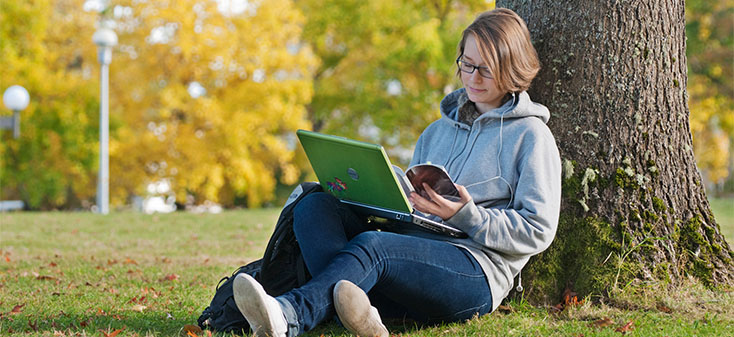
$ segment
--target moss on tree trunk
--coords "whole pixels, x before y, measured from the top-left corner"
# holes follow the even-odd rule
[[[580,294],[604,294],[633,282],[673,284],[690,275],[707,285],[730,284],[734,275],[733,253],[721,234],[710,210],[692,152],[686,85],[684,2],[680,0],[649,0],[625,3],[598,0],[585,2],[501,0],[496,5],[516,10],[526,21],[543,66],[530,91],[531,98],[548,106],[551,111],[550,126],[557,140],[563,161],[563,202],[557,237],[548,250],[533,258],[523,272],[523,283],[528,297],[555,303],[565,287],[570,287]]]

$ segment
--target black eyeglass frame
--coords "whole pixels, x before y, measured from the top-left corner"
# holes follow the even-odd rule
[[[475,65],[466,61],[462,60],[462,55],[458,57],[457,56],[456,63],[460,71],[470,74],[474,74],[474,71],[479,70],[479,75],[483,77],[488,79],[492,79],[494,78],[491,74],[487,76],[486,77],[483,73],[482,75],[482,70],[486,70],[488,72],[490,71],[488,67],[478,66]],[[472,71],[467,71],[463,69],[462,64],[462,63],[470,67],[472,67]]]

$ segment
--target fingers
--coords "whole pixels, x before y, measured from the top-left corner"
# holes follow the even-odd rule
[[[431,201],[432,201],[438,205],[445,204],[445,203],[441,201],[446,201],[447,200],[433,190],[428,184],[424,183],[422,184]]]
[[[460,199],[458,202],[449,200],[438,194],[428,185],[424,183],[423,186],[425,190],[425,194],[431,199],[426,198],[415,192],[412,192],[409,198],[414,208],[424,213],[436,215],[445,220],[451,217],[472,198],[464,186],[456,184],[457,190],[459,191]]]
[[[436,208],[434,203],[415,192],[411,192],[409,197],[409,201],[413,204],[413,207],[421,212],[431,214],[435,214]]]
[[[456,187],[459,192],[459,195],[462,202],[465,203],[472,199],[465,186],[457,184],[455,184]]]

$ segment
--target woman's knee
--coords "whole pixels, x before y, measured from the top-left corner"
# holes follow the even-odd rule
[[[294,209],[294,216],[299,217],[313,215],[320,216],[317,213],[323,212],[327,210],[335,210],[335,202],[339,200],[329,194],[324,192],[316,192],[306,196],[300,201],[296,205]]]
[[[383,250],[382,248],[387,238],[386,237],[393,233],[390,233],[375,231],[367,231],[359,234],[354,237],[349,243],[347,249],[358,250],[362,251],[370,255],[374,255],[375,253]]]

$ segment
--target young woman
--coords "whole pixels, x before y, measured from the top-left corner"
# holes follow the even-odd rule
[[[389,336],[381,318],[409,318],[423,322],[447,322],[464,320],[492,312],[509,293],[515,277],[531,256],[539,253],[549,246],[555,235],[559,213],[561,188],[560,157],[553,137],[546,124],[549,118],[549,109],[531,101],[526,91],[540,67],[524,21],[511,10],[497,9],[480,14],[464,32],[458,49],[457,74],[464,87],[446,96],[440,104],[442,118],[428,126],[418,140],[411,164],[430,162],[443,165],[457,184],[461,199],[457,201],[446,200],[426,186],[430,200],[412,192],[409,198],[416,209],[468,234],[469,238],[459,239],[409,228],[396,232],[375,231],[366,221],[329,194],[319,193],[308,196],[296,206],[294,228],[307,266],[313,277],[307,284],[275,298],[266,294],[260,284],[247,274],[240,274],[234,281],[234,297],[238,307],[258,336],[295,336],[336,315],[347,329],[361,336]]]

